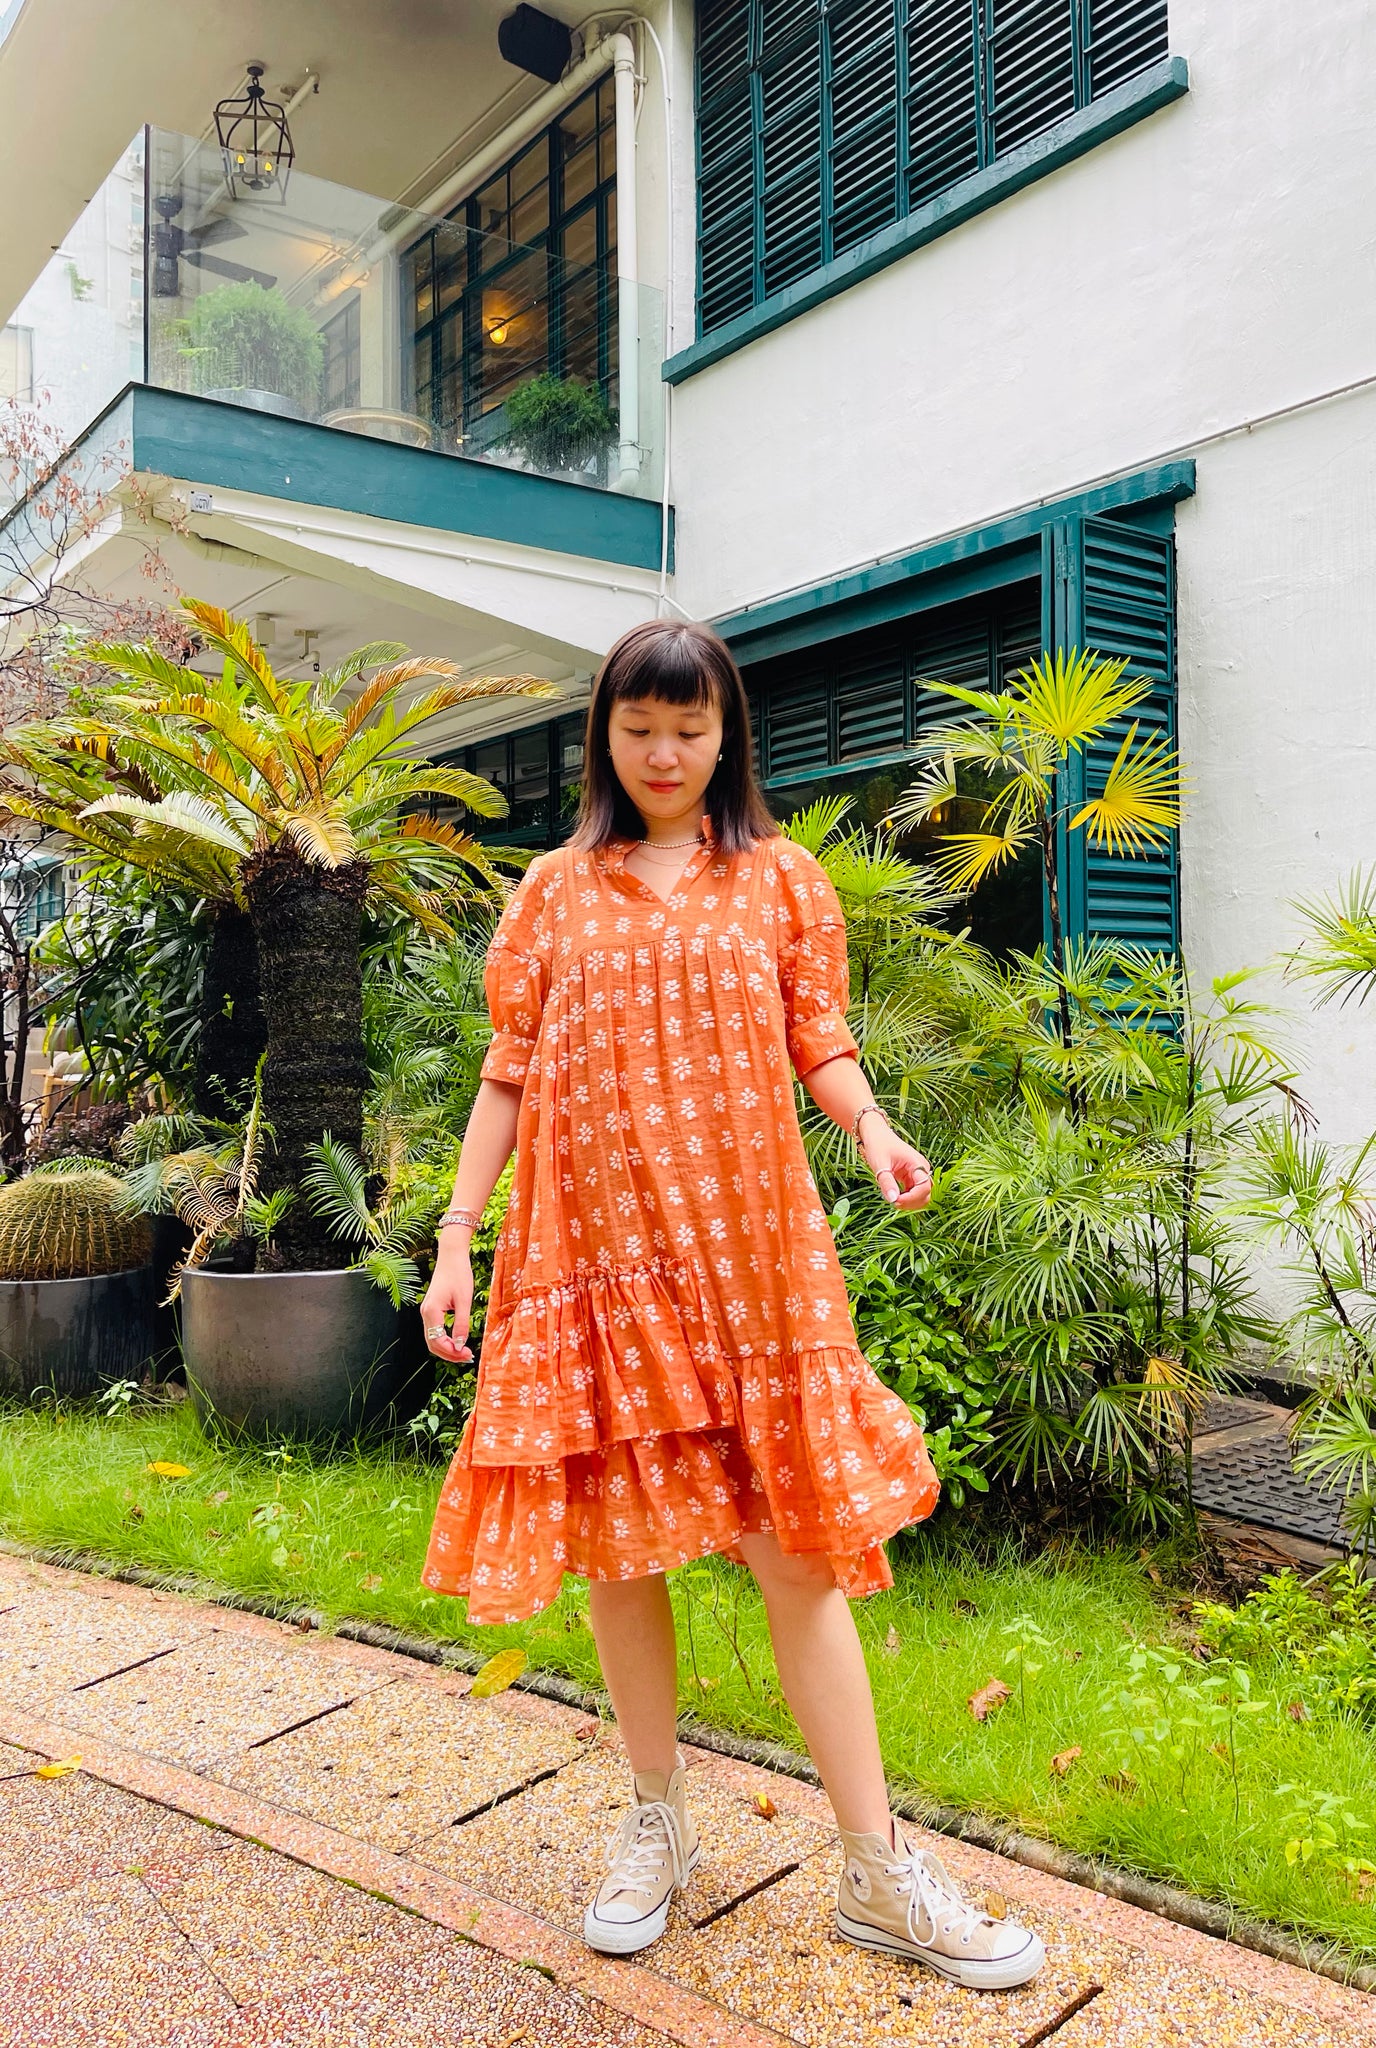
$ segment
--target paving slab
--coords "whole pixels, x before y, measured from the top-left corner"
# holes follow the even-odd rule
[[[164,1911],[237,2004],[260,2002],[298,1991],[320,1979],[393,1965],[410,1966],[420,1953],[454,1937],[427,1921],[249,1843],[233,1842],[222,1854],[203,1858],[181,1874],[161,1872],[144,1880]]]
[[[559,1769],[580,1755],[572,1718],[531,1717],[499,1701],[471,1701],[467,1696],[468,1681],[451,1680],[447,1687],[422,1690],[393,1678],[346,1708],[222,1765],[215,1773],[225,1783],[392,1849],[447,1828],[460,1816],[541,1773]]]
[[[38,1708],[140,1660],[188,1646],[206,1634],[212,1623],[204,1613],[169,1600],[132,1609],[108,1588],[94,1584],[90,1590],[70,1591],[9,1578],[0,1619],[0,1696]]]
[[[85,1880],[57,1891],[33,1893],[0,1905],[0,1981],[4,1986],[4,2040],[30,2048],[74,2048],[74,2044],[129,2044],[129,2048],[191,2048],[191,2043],[214,2042],[236,2013],[234,2002],[138,1877],[118,1876]]]
[[[224,2033],[216,2048],[437,2048],[606,2048],[669,2048],[670,2037],[641,2025],[601,2002],[553,1984],[537,1970],[496,1959],[470,1943],[451,1937],[447,1944],[400,1968],[372,1968],[364,1975],[325,1980],[287,1998],[246,2006]]]
[[[580,1930],[587,1899],[602,1875],[604,1850],[629,1805],[627,1764],[619,1745],[598,1745],[550,1780],[461,1827],[452,1827],[411,1844],[414,1859],[455,1872],[480,1890],[501,1897],[574,1933]],[[768,1881],[834,1838],[834,1830],[767,1794],[776,1816],[765,1820],[744,1783],[713,1771],[715,1761],[702,1752],[689,1752],[689,1796],[703,1842],[703,1857],[689,1887],[673,1902],[674,1923],[685,1927],[718,1913],[748,1890]]]
[[[996,1995],[963,1990],[924,1967],[861,1952],[836,1937],[833,1920],[837,1875],[834,1856],[824,1851],[706,1928],[671,1930],[655,1948],[655,1970],[808,2048],[874,2048],[881,2043],[939,2044],[939,2048],[1008,2048],[1047,2024],[1106,1967],[1123,1967],[1130,1955],[1116,1944],[1077,1939],[1037,1909],[1024,1916],[1048,1940],[1048,1964],[1030,1986]]]
[[[626,1796],[626,1767],[615,1737],[578,1713],[519,1691],[474,1703],[460,1674],[183,1600],[170,1623],[190,1631],[172,1655],[84,1691],[49,1691],[41,1715],[31,1705],[44,1680],[31,1659],[0,1667],[0,1735],[17,1770],[28,1756],[85,1752],[82,1775],[0,1784],[0,1868],[11,1872],[0,1914],[0,1982],[20,1987],[14,2040],[259,2048],[259,2044],[546,2044],[705,2048],[1018,2047],[1044,2037],[1067,2048],[1152,2048],[1159,2041],[1213,2048],[1373,2048],[1376,2000],[991,1854],[934,1836],[927,1839],[971,1897],[994,1891],[1047,1941],[1049,1963],[1033,1986],[1008,1994],[968,1994],[927,1970],[856,1952],[833,1937],[836,1837],[826,1801],[810,1787],[700,1750],[685,1750],[708,1855],[661,1942],[632,1964],[591,1955],[578,1936],[583,1904]],[[165,1640],[168,1597],[0,1559],[0,1608],[38,1593],[128,1646]],[[43,1652],[68,1676],[71,1630],[47,1633]]]
[[[64,1698],[50,1693],[43,1706],[77,1732],[85,1730],[194,1770],[240,1752],[327,1709],[332,1709],[389,1682],[384,1674],[337,1668],[303,1653],[303,1648],[245,1639],[243,1633],[217,1625],[173,1653]]]
[[[1055,2048],[1369,2048],[1376,2039],[1376,2016],[1366,2025],[1282,2005],[1177,1962],[1139,1957],[1080,2013],[1072,2017],[1054,2036]]]
[[[76,1772],[55,1780],[0,1776],[0,1899],[85,1885],[98,1878],[133,1874],[148,1881],[177,1879],[233,1843],[232,1836]],[[0,1750],[0,1774],[31,1770],[36,1758],[8,1745]]]

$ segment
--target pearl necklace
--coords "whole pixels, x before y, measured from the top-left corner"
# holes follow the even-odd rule
[[[681,848],[687,846],[699,846],[705,843],[700,834],[691,839],[680,842],[650,842],[643,837],[636,841],[637,847],[646,848],[653,845],[659,848]]]

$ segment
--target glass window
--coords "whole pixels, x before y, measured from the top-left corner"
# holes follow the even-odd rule
[[[0,400],[8,399],[22,403],[31,403],[33,399],[33,329],[12,324],[0,329]]]
[[[360,328],[360,298],[356,293],[341,310],[322,326],[321,337],[324,345],[323,408],[326,412],[357,407],[359,403],[361,364]]]

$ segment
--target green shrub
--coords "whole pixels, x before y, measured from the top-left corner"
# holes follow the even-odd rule
[[[544,470],[577,469],[604,449],[616,431],[616,420],[596,389],[546,373],[518,388],[506,402],[504,444],[523,454],[535,467]]]
[[[1366,1578],[1354,1562],[1339,1567],[1328,1580],[1327,1599],[1290,1569],[1267,1576],[1236,1610],[1210,1601],[1195,1603],[1193,1613],[1200,1638],[1216,1655],[1284,1668],[1298,1680],[1310,1704],[1354,1711],[1376,1719],[1376,1583]]]
[[[957,1507],[964,1504],[966,1488],[987,1491],[986,1448],[993,1440],[988,1425],[994,1413],[1002,1370],[972,1334],[955,1275],[939,1250],[919,1242],[920,1223],[895,1216],[880,1246],[848,1258],[844,1243],[839,1250],[860,1344],[882,1381],[906,1402],[921,1428],[947,1498]],[[851,1206],[844,1196],[833,1211],[834,1224],[842,1226]]]
[[[319,409],[324,357],[323,340],[307,312],[290,304],[280,292],[247,281],[226,284],[196,299],[185,324],[185,348],[190,357],[192,389],[202,392],[218,389],[254,388],[266,390],[298,405],[310,415]]]

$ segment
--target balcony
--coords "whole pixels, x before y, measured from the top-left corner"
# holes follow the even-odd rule
[[[598,186],[596,167],[607,146],[593,122],[589,204],[550,221],[524,245],[474,226],[473,203],[457,218],[431,217],[293,170],[285,192],[229,194],[219,147],[150,128],[134,141],[5,328],[10,395],[34,401],[53,439],[73,447],[130,383],[193,401],[154,408],[161,439],[196,451],[219,439],[225,475],[202,475],[189,456],[168,473],[229,486],[259,454],[262,473],[245,484],[290,498],[293,472],[350,506],[349,474],[367,478],[368,510],[394,487],[407,505],[452,497],[437,474],[449,467],[462,504],[474,504],[473,465],[506,474],[504,536],[548,546],[547,528],[572,550],[649,564],[662,484],[662,295],[616,276],[614,187]],[[505,221],[540,221],[539,199],[516,192],[513,172]],[[516,479],[558,481],[559,516],[550,523],[545,483],[529,491]]]

